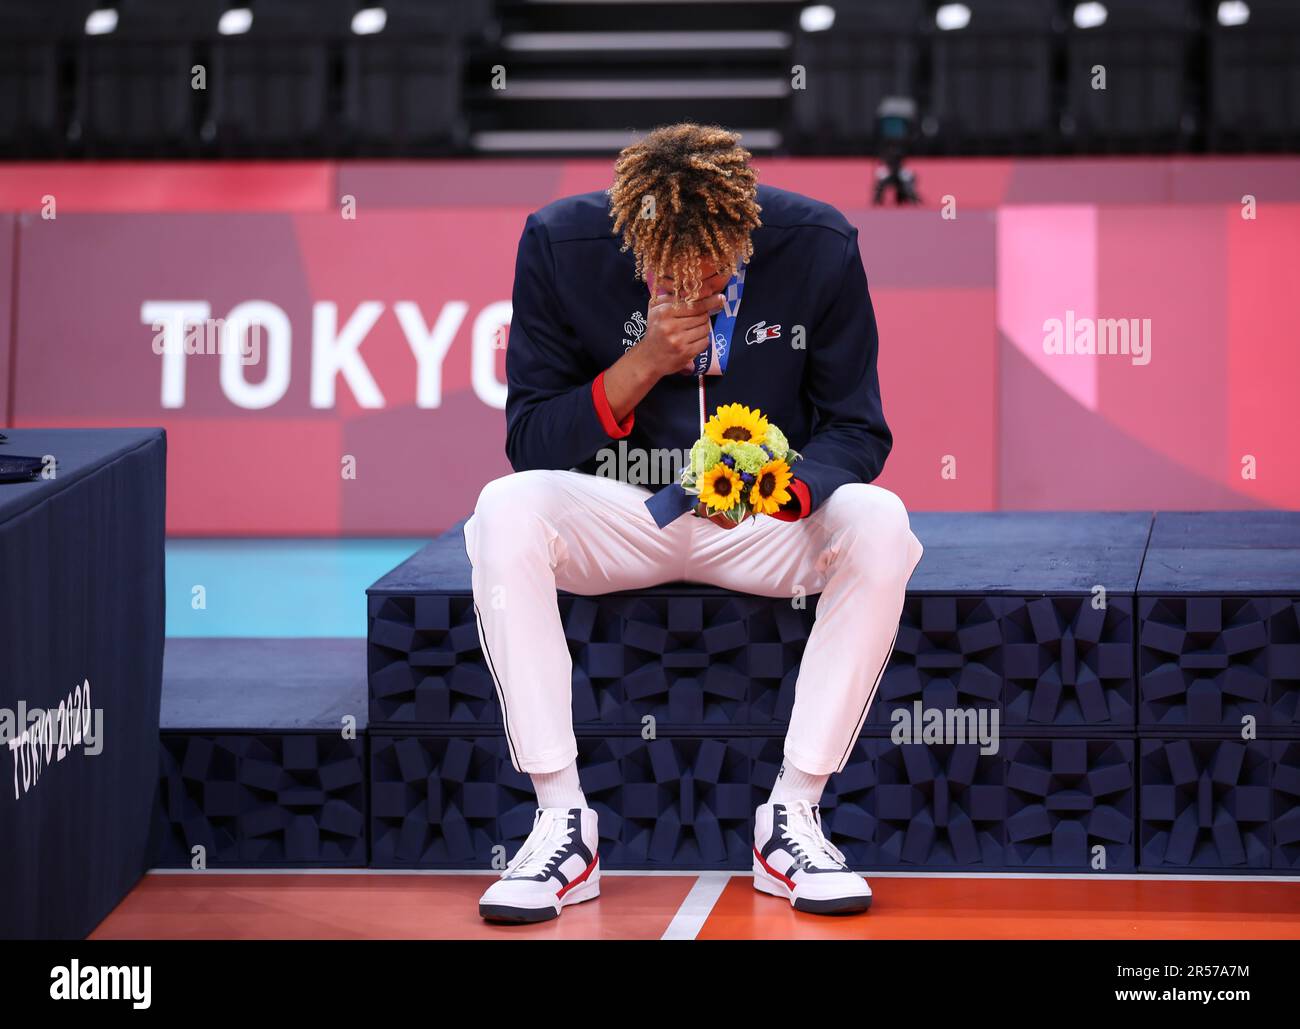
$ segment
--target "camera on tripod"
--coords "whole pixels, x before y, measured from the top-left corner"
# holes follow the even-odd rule
[[[904,167],[903,163],[917,134],[917,109],[915,101],[907,97],[884,97],[878,107],[875,119],[875,136],[878,142],[878,154],[884,166],[877,169],[873,197],[873,204],[881,206],[888,191],[893,191],[895,205],[920,204],[915,174]]]

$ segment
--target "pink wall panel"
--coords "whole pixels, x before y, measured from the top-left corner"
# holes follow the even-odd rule
[[[1292,312],[1300,291],[1300,204],[1262,204],[1255,220],[1243,220],[1239,207],[1229,207],[1224,216],[1227,247],[1225,374],[1221,390],[1227,401],[1224,459],[1225,477],[1238,492],[1263,505],[1300,508],[1300,345]],[[1243,478],[1243,458],[1255,458],[1256,478]]]
[[[196,211],[317,210],[334,206],[334,167],[326,162],[231,162],[178,163],[121,161],[78,163],[16,163],[0,165],[0,210],[37,211],[46,206],[45,196],[54,197],[56,214],[79,211],[149,212],[156,211]]]
[[[915,510],[989,510],[997,507],[997,339],[994,316],[996,300],[992,289],[883,289],[873,295],[881,341],[880,372],[884,410],[896,441],[880,483],[898,493]]]
[[[1072,317],[1096,318],[1097,208],[1091,205],[1007,206],[998,213],[997,266],[998,329],[1006,340],[1048,380],[1085,409],[1097,409],[1097,362],[1084,355],[1049,353],[1045,345],[1045,326],[1051,319],[1064,324]]]
[[[1227,410],[1226,285],[1227,261],[1224,219],[1216,206],[1106,206],[1098,212],[1097,300],[1098,318],[1149,320],[1151,329],[1150,360],[1145,366],[1122,354],[1096,357],[1100,414],[1128,437],[1205,482],[1229,485],[1226,475]],[[1175,506],[1199,506],[1192,494],[1169,498]]]

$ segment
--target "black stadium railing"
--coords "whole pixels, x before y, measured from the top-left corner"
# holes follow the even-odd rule
[[[854,0],[817,4],[789,0],[396,0],[0,0],[0,159],[318,157],[607,152],[652,125],[679,120],[716,121],[742,130],[754,151],[861,155],[878,150],[876,111],[885,98],[906,97],[916,105],[911,151],[932,154],[1300,152],[1300,0],[1127,0],[1079,4],[1071,0]]]

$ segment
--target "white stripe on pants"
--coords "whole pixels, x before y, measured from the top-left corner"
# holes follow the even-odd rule
[[[614,479],[570,471],[534,470],[507,475],[486,484],[465,530],[480,637],[497,687],[514,767],[524,773],[548,773],[563,768],[578,756],[572,723],[571,664],[555,591],[594,595],[680,581],[709,584],[743,593],[784,598],[820,593],[817,616],[803,655],[784,753],[793,766],[816,776],[844,769],[893,646],[907,582],[923,553],[901,501],[891,491],[869,484],[842,485],[809,517],[792,523],[761,517],[729,530],[687,513],[660,530],[643,504],[650,490]]]

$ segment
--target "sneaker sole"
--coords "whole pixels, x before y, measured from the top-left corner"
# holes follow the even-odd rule
[[[859,895],[819,900],[803,898],[794,898],[792,890],[783,883],[775,880],[762,869],[756,867],[753,871],[753,883],[756,890],[770,895],[789,900],[793,907],[797,910],[809,913],[828,915],[852,914],[864,912],[870,908],[873,899],[871,895]]]
[[[597,898],[600,894],[599,881],[581,886],[572,891],[561,900],[558,907],[549,906],[537,908],[528,908],[497,904],[479,904],[479,915],[487,921],[509,924],[534,924],[558,918],[562,908]]]

